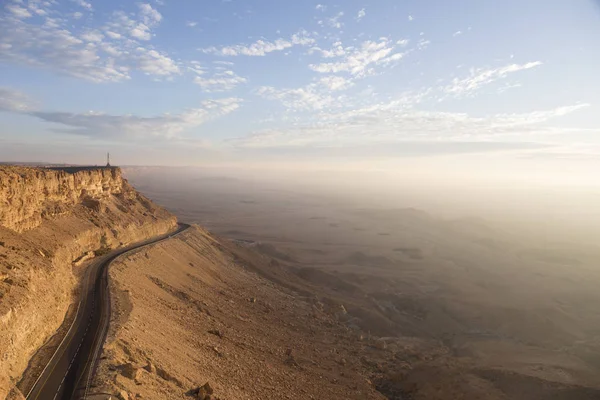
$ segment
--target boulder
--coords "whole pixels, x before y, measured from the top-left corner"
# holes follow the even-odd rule
[[[213,389],[208,382],[203,385],[191,391],[191,394],[195,396],[196,399],[201,400],[210,400],[212,399]]]
[[[122,390],[120,390],[117,395],[117,398],[121,400],[130,400],[130,396],[129,395],[126,391]]]
[[[126,377],[133,380],[137,380],[139,378],[140,374],[141,373],[140,368],[135,367],[132,363],[128,363],[122,366],[121,374]]]

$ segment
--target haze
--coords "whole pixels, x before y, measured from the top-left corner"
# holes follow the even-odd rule
[[[489,376],[503,392],[525,400],[543,392],[541,387],[551,381],[595,387],[600,359],[597,337],[600,321],[597,315],[600,247],[594,239],[600,232],[598,224],[597,192],[547,187],[477,188],[446,184],[437,186],[383,179],[373,173],[310,175],[286,174],[268,177],[248,171],[231,175],[216,171],[185,168],[125,168],[125,173],[135,186],[184,220],[200,224],[217,234],[250,246],[301,271],[297,274],[352,310],[353,322],[379,336],[404,336],[441,339],[454,355],[445,367],[404,377],[399,387],[406,391],[406,378],[426,393],[433,380],[450,392],[456,379],[468,387],[458,393],[475,395],[479,392],[462,378],[453,378],[458,371],[495,371]],[[563,394],[565,399],[586,398],[586,392],[564,388],[545,395]],[[421,356],[437,351],[423,344]],[[393,383],[397,368],[386,369]],[[495,398],[491,392],[483,398]]]

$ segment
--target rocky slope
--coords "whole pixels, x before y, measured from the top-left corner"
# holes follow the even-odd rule
[[[16,167],[0,167],[0,355],[0,399],[16,384],[26,367],[30,358],[54,333],[61,324],[70,305],[76,296],[77,278],[85,265],[86,260],[109,249],[167,232],[176,226],[176,218],[138,193],[123,179],[119,168],[91,168],[56,170]]]
[[[270,258],[216,237],[199,227],[195,226],[173,239],[154,245],[116,261],[110,269],[113,306],[113,312],[109,334],[101,359],[99,371],[90,393],[118,393],[120,399],[224,399],[231,400],[254,399],[361,399],[384,400],[369,380],[372,368],[367,360],[381,355],[386,351],[342,326],[343,306],[327,307],[311,296],[305,296],[251,272],[274,261]]]

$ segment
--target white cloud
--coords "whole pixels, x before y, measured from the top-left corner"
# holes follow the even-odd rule
[[[263,40],[259,40],[249,45],[237,45],[224,47],[220,48],[212,47],[201,49],[199,50],[205,53],[223,56],[237,56],[241,55],[250,56],[264,56],[269,53],[273,52],[282,51],[297,45],[302,46],[307,46],[315,43],[315,40],[311,38],[307,32],[302,31],[293,35],[289,40],[283,39],[276,39],[275,41],[271,42]]]
[[[591,106],[587,102],[575,105],[558,107],[550,110],[538,111],[522,114],[517,113],[509,114],[499,114],[490,119],[492,129],[502,129],[518,127],[529,125],[541,124],[551,119],[564,116]]]
[[[225,70],[227,71],[219,72],[208,78],[203,77],[202,74],[194,78],[194,83],[198,85],[206,92],[220,92],[232,90],[240,84],[247,82],[247,79],[239,76],[230,70]]]
[[[341,42],[336,42],[336,44],[335,42],[330,50],[325,50],[318,47],[314,47],[309,50],[309,54],[311,54],[315,52],[320,52],[323,58],[330,58],[341,57],[347,54],[346,52],[346,48],[343,47]]]
[[[194,21],[188,21],[187,23],[186,21],[186,26],[189,27],[194,27],[198,25],[198,22]]]
[[[137,39],[144,40],[150,40],[151,38],[151,34],[148,26],[144,24],[140,23],[132,29],[129,32],[131,36]]]
[[[141,48],[137,42],[128,39],[114,43],[106,42],[103,34],[96,30],[88,30],[76,36],[68,29],[67,20],[46,17],[44,25],[35,25],[17,19],[0,17],[0,60],[17,64],[49,69],[62,74],[95,82],[122,81],[130,78],[131,71],[137,69],[147,74],[164,78],[180,73],[179,68],[173,60],[166,55],[150,48]],[[122,33],[116,31],[128,29],[128,24],[136,22],[124,16],[117,14],[114,20],[103,28],[107,38],[118,39]]]
[[[409,15],[408,18],[409,21],[413,21],[414,19],[415,18],[411,15]]]
[[[395,45],[386,38],[382,38],[379,42],[371,41],[364,41],[359,48],[349,47],[345,49],[342,56],[342,60],[338,62],[334,62],[309,65],[309,68],[316,72],[325,73],[336,73],[345,72],[358,77],[364,76],[373,73],[372,66],[377,65],[385,65],[401,59],[405,53],[393,53]],[[338,54],[342,53],[338,48]]]
[[[320,79],[319,83],[327,88],[332,91],[344,90],[354,85],[354,84],[351,80],[338,76],[327,76]]]
[[[118,33],[110,31],[106,31],[106,36],[107,36],[112,39],[120,39],[122,36]]]
[[[101,42],[104,37],[99,31],[88,31],[81,35],[80,36],[81,39],[85,41],[92,42]]]
[[[317,4],[316,9],[316,10],[324,12],[327,8],[326,6],[321,4]]]
[[[366,15],[366,11],[364,7],[363,9],[362,9],[358,12],[356,20],[357,19],[359,21],[365,17]]]
[[[502,79],[512,73],[530,69],[540,66],[543,62],[537,61],[524,64],[511,64],[506,66],[493,69],[471,69],[469,77],[461,79],[455,78],[450,85],[446,86],[443,90],[446,94],[457,97],[467,96],[471,95],[483,86],[488,85],[500,79]]]
[[[500,114],[483,117],[473,117],[464,113],[424,111],[411,108],[403,100],[378,104],[349,112],[327,113],[321,114],[317,122],[304,124],[281,130],[269,130],[252,134],[234,141],[235,145],[243,147],[322,146],[333,146],[337,147],[350,145],[367,146],[371,144],[378,144],[406,143],[406,141],[459,143],[467,140],[474,143],[525,134],[546,134],[550,132],[556,133],[556,129],[545,127],[543,124],[551,119],[563,116],[589,106],[585,104],[557,108],[549,110],[520,114]],[[519,149],[526,145],[521,137]],[[510,150],[512,146],[499,146]]]
[[[321,111],[339,108],[350,105],[350,100],[346,95],[342,94],[334,95],[333,92],[340,92],[354,86],[353,80],[338,76],[331,75],[322,77],[303,87],[297,88],[277,88],[270,86],[264,86],[257,89],[256,94],[264,98],[271,100],[278,101],[291,112],[310,111]]]
[[[321,94],[314,83],[303,88],[291,89],[280,89],[268,86],[260,87],[257,91],[258,95],[266,99],[280,101],[289,110],[294,112],[308,110],[321,110],[331,106],[336,102],[335,98],[329,94]]]
[[[45,16],[49,13],[47,8],[51,5],[49,2],[43,2],[39,0],[32,0],[27,3],[27,6],[30,12],[35,14],[39,16]]]
[[[83,13],[79,12],[74,12],[72,15],[73,18],[77,20],[78,19],[82,18],[83,17]]]
[[[418,41],[417,45],[417,49],[422,50],[427,48],[431,42],[432,41],[422,38]]]
[[[171,76],[180,73],[180,70],[176,63],[169,57],[155,50],[149,50],[139,46],[136,50],[136,55],[135,59],[138,64],[139,69],[148,75],[165,77],[166,76]]]
[[[151,25],[160,22],[162,19],[162,15],[155,9],[151,5],[146,3],[141,3],[143,4],[139,4],[140,11],[142,18],[143,22],[147,25]]]
[[[458,30],[460,31],[456,31],[453,35],[453,37],[455,37],[461,35],[462,35],[462,31]]]
[[[72,0],[73,2],[82,7],[89,10],[92,10],[92,5],[89,3],[83,0]]]
[[[10,12],[17,18],[25,19],[31,17],[32,15],[27,9],[19,6],[15,4],[7,4],[6,9]]]
[[[122,11],[115,11],[112,16],[112,20],[108,23],[106,28],[117,33],[130,36],[135,39],[147,41],[152,38],[152,28],[158,25],[162,19],[162,15],[148,4],[139,4],[140,11],[138,19],[132,19],[129,15]]]
[[[334,28],[340,29],[343,27],[343,23],[339,20],[344,16],[344,12],[339,12],[339,13],[334,16],[334,17],[327,19],[327,21],[328,25]]]

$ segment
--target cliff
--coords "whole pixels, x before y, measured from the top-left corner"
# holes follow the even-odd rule
[[[91,199],[98,199],[107,198],[112,195],[123,193],[123,181],[120,168],[87,168],[71,169],[74,173],[68,173],[69,169],[43,169],[19,167],[0,167],[0,225],[18,232],[22,232],[39,226],[45,218],[52,217],[66,213],[75,204]]]
[[[61,324],[69,307],[75,299],[78,277],[86,265],[85,260],[94,254],[164,233],[176,227],[176,218],[134,190],[121,175],[120,168],[49,169],[16,167],[0,167],[0,355],[0,398],[4,398],[8,390],[14,387],[26,368],[30,358],[56,331]]]

